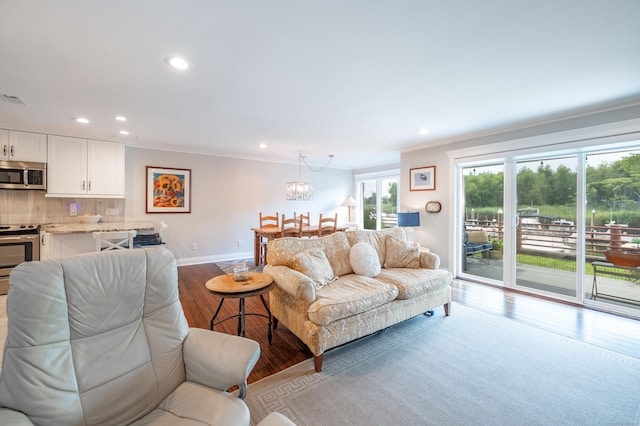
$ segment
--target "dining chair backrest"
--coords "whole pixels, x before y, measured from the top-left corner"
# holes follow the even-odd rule
[[[264,216],[262,212],[260,212],[260,228],[264,228],[264,227],[268,228],[270,227],[279,228],[280,226],[279,219],[279,215],[276,211],[275,216],[265,215]]]
[[[302,213],[299,215],[302,221],[302,225],[305,226],[310,226],[310,213],[308,212],[307,211],[306,215]],[[294,211],[294,218],[296,217],[296,213]]]
[[[336,232],[337,226],[337,213],[332,217],[324,217],[321,213],[319,217],[318,230],[318,236],[328,235]]]
[[[298,238],[302,236],[302,220],[300,216],[295,217],[288,219],[286,219],[283,213],[281,223],[281,237],[284,237],[288,236],[293,237],[298,237]]]

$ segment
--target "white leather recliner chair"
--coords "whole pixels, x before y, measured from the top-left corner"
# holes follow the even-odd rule
[[[87,425],[164,424],[249,425],[249,411],[244,401],[226,390],[238,384],[241,397],[246,389],[246,379],[259,358],[260,350],[258,343],[245,338],[188,327],[179,298],[176,262],[170,251],[162,247],[117,251],[83,255],[42,262],[26,262],[15,268],[11,275],[7,305],[8,327],[0,386],[0,424]],[[262,421],[270,425],[293,425],[286,417],[273,413]]]

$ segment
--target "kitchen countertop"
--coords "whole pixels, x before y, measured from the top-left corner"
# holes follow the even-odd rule
[[[90,233],[98,231],[106,232],[115,231],[126,231],[130,230],[145,231],[152,231],[155,229],[151,221],[127,221],[125,222],[107,222],[91,223],[69,222],[44,224],[40,226],[40,231],[49,233],[50,234],[75,234]]]

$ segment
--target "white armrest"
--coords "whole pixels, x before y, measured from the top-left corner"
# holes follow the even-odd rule
[[[440,259],[438,255],[432,252],[426,251],[421,248],[420,255],[420,262],[421,268],[433,269],[434,270],[439,268],[440,264]]]
[[[260,357],[260,347],[258,343],[252,340],[241,337],[198,328],[190,328],[183,345],[183,355],[186,372],[186,380],[198,383],[219,390],[226,390],[234,385],[244,386],[248,376]]]
[[[0,425],[25,426],[33,426],[33,424],[26,415],[21,412],[12,410],[7,408],[0,408]]]
[[[275,266],[267,264],[264,268],[263,272],[273,277],[274,281],[281,289],[295,297],[302,299],[310,303],[316,300],[315,285],[312,279],[305,275],[297,271],[286,266],[280,265]]]
[[[272,412],[257,424],[257,426],[297,426],[292,421],[283,415],[277,412]]]

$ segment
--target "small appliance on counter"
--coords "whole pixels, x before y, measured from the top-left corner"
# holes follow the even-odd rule
[[[22,262],[40,260],[39,225],[30,224],[14,225],[8,225],[2,224],[0,227],[0,294],[7,294],[9,289],[9,276],[12,270]]]

